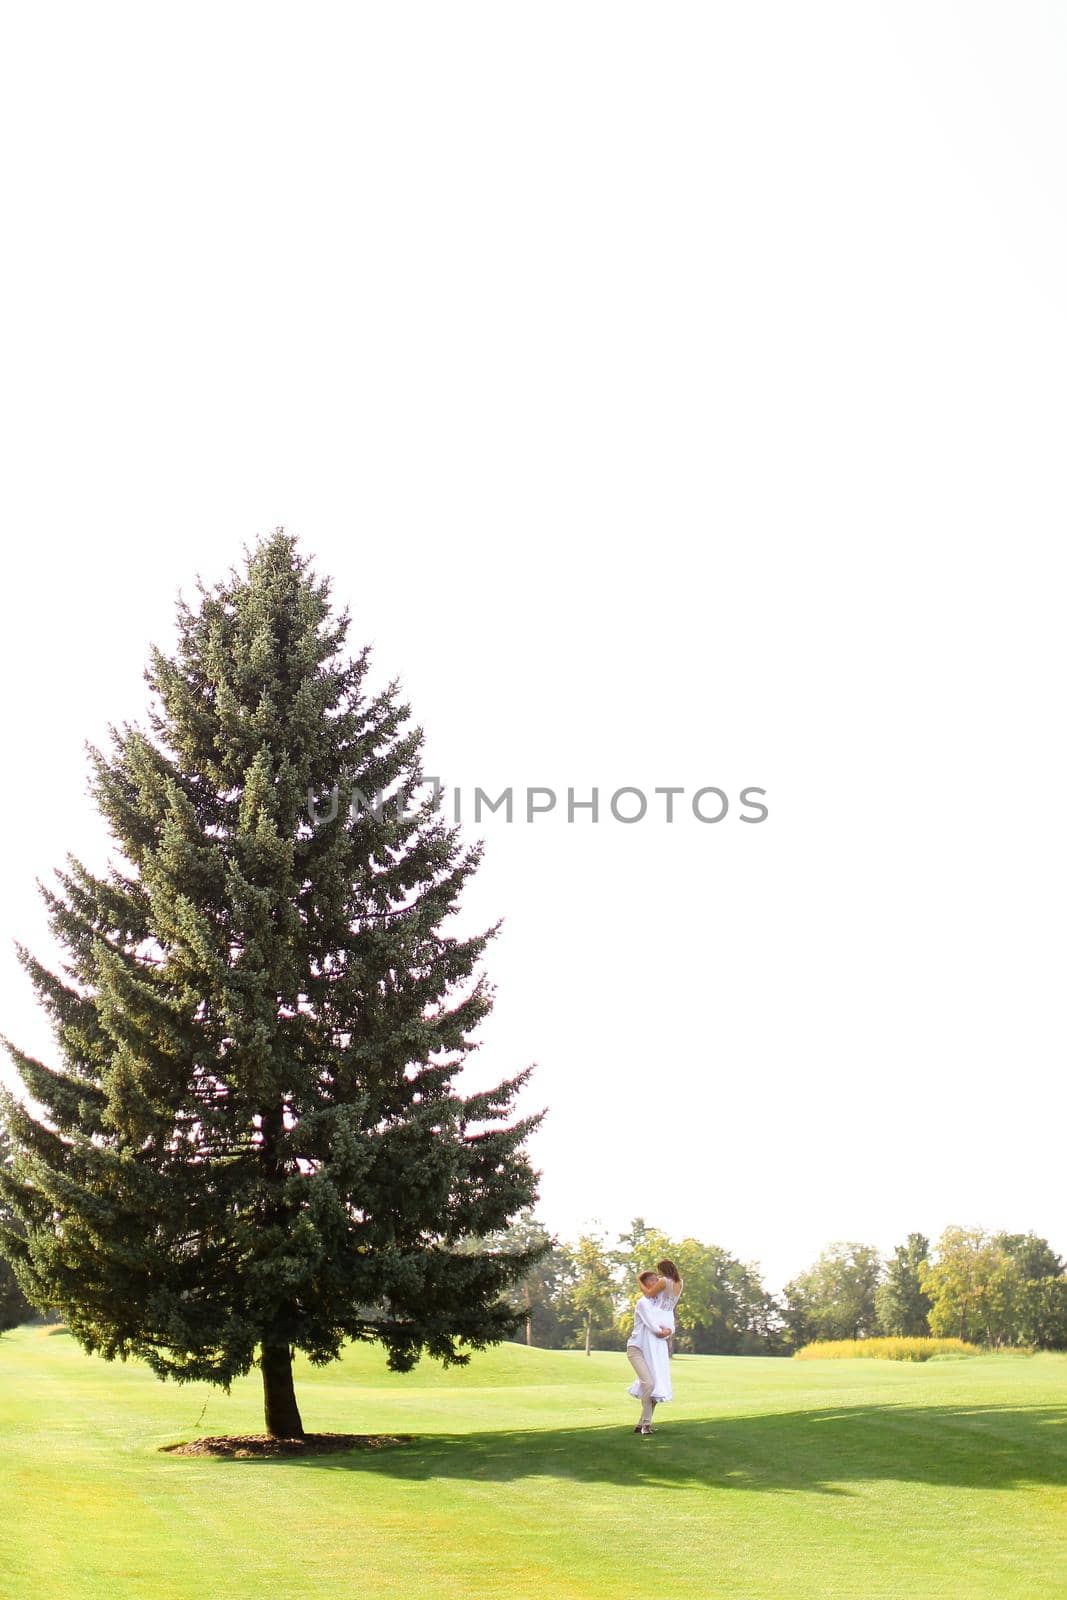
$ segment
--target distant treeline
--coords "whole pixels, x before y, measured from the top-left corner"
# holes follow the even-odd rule
[[[993,1234],[957,1227],[946,1228],[932,1250],[928,1238],[914,1232],[885,1259],[873,1246],[850,1242],[831,1244],[807,1270],[797,1275],[778,1297],[767,1292],[758,1271],[721,1247],[691,1238],[673,1239],[639,1219],[613,1241],[587,1233],[571,1244],[555,1238],[528,1209],[493,1240],[504,1251],[543,1244],[541,1263],[508,1296],[513,1306],[525,1314],[515,1339],[545,1348],[619,1349],[631,1329],[636,1274],[662,1258],[673,1260],[685,1281],[673,1349],[687,1353],[787,1355],[815,1340],[865,1339],[879,1336],[950,1337],[989,1347],[1067,1348],[1067,1275],[1065,1265],[1046,1240],[1032,1234]]]
[[[1029,1234],[993,1234],[956,1227],[946,1228],[933,1250],[924,1235],[913,1233],[885,1259],[872,1245],[833,1243],[777,1297],[766,1290],[758,1270],[721,1247],[688,1237],[677,1241],[639,1219],[613,1241],[588,1233],[571,1243],[558,1240],[526,1209],[505,1232],[489,1237],[502,1251],[542,1246],[540,1263],[506,1297],[523,1318],[514,1339],[545,1348],[621,1349],[631,1328],[637,1273],[664,1258],[673,1260],[685,1281],[673,1349],[683,1353],[787,1355],[816,1340],[872,1339],[879,1336],[956,1338],[981,1346],[1067,1349],[1067,1274],[1064,1263],[1045,1239]],[[39,1315],[24,1299],[5,1260],[0,1256],[0,1331]]]

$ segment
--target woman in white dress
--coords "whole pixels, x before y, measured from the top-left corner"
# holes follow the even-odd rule
[[[661,1276],[662,1286],[654,1302],[657,1308],[669,1313],[673,1324],[673,1319],[676,1306],[682,1292],[683,1282],[674,1263],[667,1257],[657,1262],[656,1269]],[[667,1340],[668,1355],[673,1355],[673,1336]]]
[[[640,1296],[635,1306],[634,1327],[627,1344],[626,1354],[637,1375],[627,1392],[642,1402],[641,1418],[633,1430],[645,1437],[653,1432],[651,1424],[656,1403],[672,1399],[672,1391],[667,1348],[667,1341],[674,1329],[673,1309],[666,1309],[656,1302],[667,1286],[659,1272],[647,1271],[639,1275]]]

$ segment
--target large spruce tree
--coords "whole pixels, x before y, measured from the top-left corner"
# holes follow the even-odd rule
[[[374,696],[364,686],[369,653],[343,654],[349,615],[331,610],[328,585],[281,529],[250,553],[241,572],[179,607],[175,655],[152,649],[146,677],[154,696],[147,727],[111,728],[108,754],[91,748],[94,793],[119,852],[98,876],[70,856],[53,889],[41,888],[66,958],[57,974],[20,948],[37,993],[53,1019],[62,1064],[53,1069],[9,1044],[35,1110],[8,1097],[4,1109],[16,1159],[0,1181],[17,1220],[2,1242],[31,1301],[58,1309],[87,1351],[144,1358],[160,1376],[227,1383],[260,1362],[270,1434],[302,1435],[292,1376],[293,1350],[327,1364],[347,1339],[382,1341],[392,1370],[409,1370],[424,1351],[450,1365],[513,1331],[521,1317],[501,1296],[524,1277],[538,1252],[470,1249],[470,1238],[501,1229],[537,1193],[523,1143],[540,1116],[517,1117],[513,1102],[532,1067],[483,1092],[461,1093],[455,1079],[492,997],[479,961],[496,927],[465,939],[441,931],[481,853],[445,824],[420,770],[421,736],[394,682]]]

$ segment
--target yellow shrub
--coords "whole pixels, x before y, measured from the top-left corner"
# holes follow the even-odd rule
[[[906,1337],[889,1337],[858,1340],[819,1341],[808,1344],[795,1352],[794,1359],[841,1359],[864,1358],[921,1361],[940,1355],[970,1356],[980,1353],[978,1347],[956,1338]]]

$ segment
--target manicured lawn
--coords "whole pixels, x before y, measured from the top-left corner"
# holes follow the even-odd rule
[[[647,1440],[630,1433],[637,1408],[624,1391],[632,1375],[623,1355],[540,1352],[511,1345],[473,1358],[470,1368],[446,1373],[429,1361],[409,1376],[389,1375],[378,1350],[362,1347],[325,1373],[300,1368],[299,1393],[309,1430],[417,1433],[418,1443],[392,1450],[295,1462],[218,1461],[161,1455],[159,1446],[195,1436],[205,1434],[261,1431],[256,1378],[243,1380],[229,1398],[208,1389],[159,1384],[145,1369],[91,1360],[63,1333],[28,1327],[0,1339],[0,1590],[6,1600],[333,1600],[337,1597],[545,1600],[727,1597],[731,1600],[1036,1599],[1067,1594],[1067,1357],[985,1358],[925,1364],[679,1357],[673,1366],[677,1403],[661,1408],[659,1433]]]

